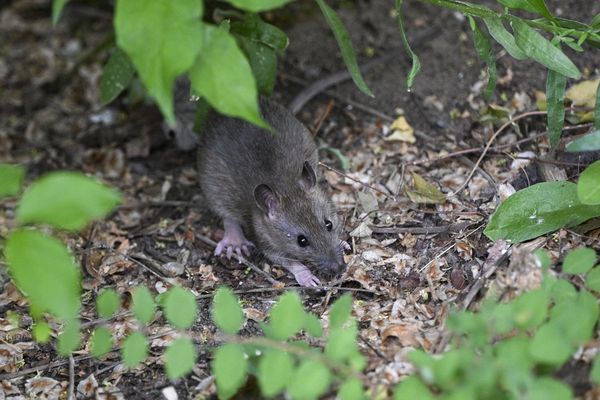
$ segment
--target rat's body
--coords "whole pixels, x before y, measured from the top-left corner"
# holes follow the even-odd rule
[[[332,274],[339,273],[344,267],[342,253],[347,244],[339,239],[339,223],[324,194],[317,185],[317,148],[308,130],[284,108],[267,100],[260,100],[261,112],[265,121],[274,128],[274,132],[269,132],[242,120],[221,116],[215,113],[208,118],[201,134],[198,158],[198,164],[202,188],[210,208],[224,219],[225,236],[219,243],[215,252],[218,256],[224,249],[230,257],[234,251],[247,253],[252,243],[244,237],[245,232],[267,258],[291,271],[299,283],[305,286],[319,285],[319,281],[309,270]]]

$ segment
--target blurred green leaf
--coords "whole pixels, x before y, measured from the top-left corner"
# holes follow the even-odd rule
[[[335,361],[342,362],[349,358],[351,355],[357,351],[356,336],[357,338],[357,331],[356,322],[347,328],[336,327],[338,328],[332,328],[325,347],[325,355]]]
[[[350,73],[355,84],[361,91],[371,97],[375,97],[364,80],[357,63],[355,52],[352,46],[348,32],[339,17],[332,8],[327,5],[324,0],[315,0],[319,6],[324,16],[327,23],[331,29],[335,37],[341,52],[342,56],[347,68]]]
[[[81,230],[90,222],[95,219],[104,217],[120,203],[122,197],[114,190],[81,173],[73,172],[52,172],[33,182],[24,192],[16,213],[18,221],[23,224],[32,223],[45,223],[61,229],[72,230]]]
[[[43,344],[47,343],[50,338],[52,331],[50,327],[46,321],[36,321],[32,328],[32,333],[35,340],[39,343]]]
[[[403,0],[395,0],[396,19],[398,24],[399,28],[404,49],[411,59],[411,68],[407,76],[407,89],[411,89],[413,83],[416,76],[419,72],[421,68],[421,63],[419,58],[414,52],[411,47],[407,37],[404,25],[403,16],[401,8],[402,6]]]
[[[351,314],[352,308],[352,297],[350,294],[346,293],[334,302],[330,309],[329,313],[330,329],[338,328],[345,324],[349,319]]]
[[[579,200],[584,204],[589,205],[600,205],[600,159],[587,167],[580,175],[577,185],[577,192]]]
[[[486,236],[492,240],[504,239],[514,242],[520,242],[528,240],[564,227],[577,225],[589,219],[600,215],[600,206],[590,206],[581,204],[577,196],[577,186],[570,182],[543,182],[519,191],[512,195],[501,204],[491,218],[489,223],[484,232]]]
[[[550,267],[551,263],[551,260],[549,254],[546,250],[542,249],[537,249],[533,252],[534,254],[538,260],[542,269],[546,270]]]
[[[594,328],[597,322],[598,316],[598,305],[594,296],[586,290],[582,289],[575,299],[565,299],[552,308],[550,316],[550,322],[561,329],[563,340],[573,345],[578,346],[592,337],[594,333]]]
[[[563,272],[574,274],[584,273],[590,270],[595,264],[597,257],[596,252],[592,248],[582,247],[570,251],[565,257],[563,264]]]
[[[568,360],[574,350],[569,342],[564,340],[561,330],[556,325],[549,323],[541,326],[535,333],[530,345],[530,351],[535,360],[542,363],[559,366]]]
[[[260,12],[270,10],[281,7],[293,0],[250,0],[252,1],[244,0],[224,0],[238,8],[252,12]]]
[[[598,353],[595,358],[593,362],[592,368],[590,373],[590,377],[593,382],[597,384],[600,384],[600,353]]]
[[[522,294],[514,301],[514,318],[518,325],[524,328],[534,328],[542,323],[546,319],[549,303],[549,297],[543,290],[539,289]]]
[[[485,33],[480,29],[473,17],[468,16],[471,29],[473,33],[473,37],[475,48],[480,59],[487,64],[488,81],[484,95],[484,99],[490,99],[496,85],[497,77],[495,59],[489,39]]]
[[[19,229],[11,233],[7,238],[4,252],[10,273],[16,285],[28,297],[33,317],[39,317],[42,313],[47,311],[64,320],[72,320],[78,315],[80,301],[80,272],[67,248],[58,240],[34,230]]]
[[[288,383],[288,392],[293,398],[304,399],[314,399],[318,398],[325,393],[328,388],[331,381],[331,374],[328,368],[318,361],[306,359],[300,365],[297,369],[292,379]]]
[[[102,105],[105,105],[113,101],[124,89],[128,87],[132,80],[135,72],[134,66],[133,65],[125,53],[116,46],[103,70],[100,86],[101,100]]]
[[[520,9],[531,12],[536,13],[550,20],[554,20],[554,18],[548,9],[544,1],[545,0],[499,0],[502,4],[510,8],[515,9]]]
[[[271,337],[276,340],[284,340],[294,335],[303,327],[305,320],[305,313],[300,298],[296,292],[289,291],[282,295],[278,301],[273,307],[270,312],[270,329]]]
[[[362,382],[355,378],[350,378],[345,381],[339,388],[338,395],[341,400],[367,400],[367,397],[364,391]]]
[[[600,85],[599,83],[596,90],[596,94],[594,104],[595,127],[597,131],[600,131]],[[600,16],[600,14],[597,15]]]
[[[19,191],[21,187],[25,174],[25,168],[19,165],[5,164],[0,164],[0,197],[11,196],[16,195]]]
[[[350,167],[350,162],[349,160],[339,149],[328,146],[320,146],[319,149],[330,153],[337,158],[340,164],[340,168],[344,171],[347,171]]]
[[[577,292],[574,286],[570,283],[563,279],[558,279],[555,284],[554,284],[550,293],[551,297],[555,302],[559,303],[566,300],[575,300],[577,297]]]
[[[529,393],[528,394],[527,399],[536,400],[569,400],[573,399],[572,389],[564,383],[549,377],[542,377],[536,380],[535,380]]]
[[[134,289],[132,296],[132,310],[136,318],[140,323],[144,324],[148,324],[152,319],[156,311],[156,306],[153,297],[148,288],[144,286],[139,286]]]
[[[52,5],[52,22],[55,26],[60,18],[62,11],[68,0],[53,0]]]
[[[165,353],[165,366],[168,377],[173,380],[180,378],[188,374],[192,369],[196,363],[197,353],[196,347],[190,338],[179,338],[171,343]]]
[[[595,151],[600,150],[600,129],[596,129],[596,130],[568,143],[565,150],[568,152],[574,152]]]
[[[306,332],[310,335],[314,337],[321,337],[323,334],[323,330],[321,324],[321,322],[317,316],[311,313],[305,313],[305,318],[303,327]]]
[[[154,97],[166,120],[170,123],[175,123],[173,108],[173,83],[178,76],[189,70],[200,51],[203,32],[201,22],[203,11],[203,2],[196,0],[179,0],[175,2],[168,0],[117,0],[115,9],[114,24],[118,46],[128,55],[150,95]]]
[[[578,69],[564,53],[553,45],[539,33],[524,22],[519,19],[512,19],[511,23],[514,33],[516,42],[523,52],[529,57],[550,69],[570,78],[578,79],[581,75]]]
[[[416,376],[409,376],[409,377],[400,382],[396,387],[394,391],[394,400],[406,400],[410,399],[429,400],[435,400],[435,398],[431,392],[425,384]]]
[[[600,28],[600,13],[597,13],[592,20],[590,25],[595,28]]]
[[[244,322],[244,315],[237,298],[231,289],[226,287],[220,287],[217,291],[214,297],[212,309],[212,316],[213,320],[219,329],[228,334],[236,334],[241,328]]]
[[[504,26],[501,18],[495,17],[482,18],[487,27],[490,34],[497,42],[503,46],[512,57],[518,60],[523,60],[527,59],[527,55],[522,51],[516,43],[514,37]]]
[[[163,307],[168,321],[174,326],[181,329],[186,329],[192,326],[196,319],[197,307],[195,296],[189,291],[177,286],[173,286],[166,294]]]
[[[134,368],[140,364],[141,362],[145,360],[148,354],[148,343],[146,338],[143,333],[137,331],[130,334],[123,343],[121,351],[122,353],[122,361],[129,369]]]
[[[80,324],[78,320],[74,319],[66,322],[61,333],[58,337],[57,346],[58,353],[63,356],[68,356],[79,347],[81,339]]]
[[[564,97],[566,85],[566,77],[559,73],[549,69],[547,73],[546,87],[547,107],[547,113],[548,133],[551,146],[554,147],[559,143],[560,138],[564,124],[564,118],[565,114],[564,107]]]
[[[224,30],[205,24],[204,25],[203,45],[200,53],[190,71],[190,76],[193,90],[204,97],[214,108],[223,114],[235,117],[240,117],[261,127],[268,127],[260,116],[257,99],[258,95],[255,81],[251,67],[236,43],[232,35]]]
[[[120,307],[120,301],[119,297],[116,292],[112,289],[106,289],[101,292],[97,298],[96,303],[97,311],[100,317],[104,318],[108,318],[112,316]]]
[[[289,43],[289,40],[286,34],[282,30],[275,26],[265,22],[258,16],[258,15],[252,14],[247,16],[241,21],[231,22],[230,32],[238,37],[244,37],[253,42],[258,42],[267,46],[279,53],[283,52],[287,47]]]
[[[588,288],[593,290],[597,292],[600,292],[600,267],[598,266],[589,271],[589,272],[586,277],[585,284]]]
[[[98,358],[104,355],[110,351],[112,347],[112,336],[111,332],[108,328],[104,327],[97,327],[94,331],[91,337],[91,352],[94,357]]]
[[[234,395],[237,391],[245,382],[248,368],[248,362],[242,346],[238,344],[225,344],[217,349],[214,355],[214,359],[212,367],[215,377],[218,394],[220,399],[227,399]]]
[[[294,363],[293,359],[288,353],[275,349],[267,349],[258,362],[258,372],[257,376],[262,395],[269,397],[273,397],[280,393],[288,383],[294,374]]]
[[[238,37],[238,43],[241,49],[245,54],[252,69],[253,74],[255,78],[258,92],[262,95],[269,96],[272,92],[276,81],[277,63],[278,62],[276,53],[273,49],[262,43],[255,42],[245,37]]]

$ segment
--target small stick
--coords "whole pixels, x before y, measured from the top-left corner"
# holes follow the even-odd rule
[[[75,400],[76,398],[74,392],[75,385],[73,384],[75,383],[74,378],[74,359],[72,354],[70,354],[69,357],[69,383],[67,397],[68,400]]]
[[[321,162],[317,163],[323,167],[337,174],[353,181],[363,186],[379,193],[383,195],[387,198],[394,197],[376,188],[362,182],[356,179],[351,177],[344,173],[340,171]]]
[[[327,104],[326,108],[320,117],[315,125],[312,130],[312,133],[313,137],[316,137],[323,123],[329,115],[330,114],[332,109],[333,109],[334,102],[331,98]]]

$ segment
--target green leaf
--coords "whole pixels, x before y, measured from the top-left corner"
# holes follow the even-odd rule
[[[413,85],[414,80],[416,76],[419,72],[421,68],[421,63],[419,57],[413,51],[407,38],[403,20],[403,16],[401,8],[402,6],[403,0],[396,0],[395,2],[396,18],[399,28],[404,49],[406,53],[410,56],[411,60],[411,69],[407,76],[407,89],[410,90]]]
[[[533,252],[537,259],[541,268],[545,270],[547,270],[551,265],[551,260],[549,254],[546,250],[542,249],[537,249]]]
[[[541,15],[550,20],[554,20],[555,19],[551,14],[548,9],[544,1],[545,0],[499,0],[504,6],[514,9],[520,9],[531,12]]]
[[[347,68],[350,73],[355,84],[361,91],[371,97],[375,97],[372,92],[364,80],[357,63],[356,56],[350,40],[349,34],[339,17],[332,8],[327,5],[324,0],[316,0],[324,16],[326,21],[333,33],[340,49],[342,56]]]
[[[524,328],[534,328],[543,322],[547,316],[549,301],[548,295],[542,289],[537,289],[523,294],[515,300],[513,309],[514,313],[514,318],[518,325]]]
[[[577,196],[577,186],[570,182],[543,182],[519,191],[512,195],[501,204],[491,218],[489,223],[484,232],[486,236],[492,240],[504,239],[514,242],[520,242],[528,240],[564,227],[577,225],[589,219],[600,215],[600,207],[581,204]]]
[[[600,159],[587,167],[580,175],[577,185],[577,192],[579,200],[584,204],[589,205],[600,205]]]
[[[324,394],[328,388],[331,380],[331,374],[328,368],[318,361],[308,359],[303,361],[296,371],[293,378],[288,383],[288,391],[291,397],[301,399],[315,399]]]
[[[277,8],[281,7],[293,0],[250,0],[252,1],[244,0],[225,0],[238,8],[252,12],[260,12]]]
[[[597,257],[596,252],[591,248],[582,247],[570,251],[565,257],[563,264],[563,271],[567,273],[574,274],[584,273],[590,270],[595,264]]]
[[[495,17],[487,17],[482,19],[486,25],[491,36],[500,44],[501,44],[512,57],[518,60],[523,60],[527,59],[527,55],[522,51],[516,43],[514,37],[504,26],[501,18]]]
[[[578,346],[592,338],[598,317],[598,305],[594,296],[583,288],[578,294],[576,299],[565,299],[559,303],[555,304],[551,311],[550,322],[561,329],[563,340],[573,345]]]
[[[581,75],[574,63],[560,50],[553,45],[539,33],[524,22],[518,19],[513,19],[511,23],[515,36],[515,40],[517,44],[525,54],[529,57],[550,69],[570,78],[578,79]]]
[[[549,377],[542,377],[536,380],[535,380],[530,391],[526,397],[527,399],[536,400],[569,400],[573,399],[572,389],[564,383]]]
[[[129,86],[134,76],[135,70],[133,65],[125,53],[116,46],[104,68],[100,85],[101,99],[102,105],[105,105],[113,101],[123,90]]]
[[[37,342],[43,344],[47,343],[50,338],[52,331],[50,327],[47,322],[43,321],[36,321],[32,328],[32,332],[33,336]]]
[[[11,196],[16,195],[19,191],[21,187],[25,174],[25,168],[19,165],[4,164],[0,164],[0,197]]]
[[[136,367],[143,361],[145,360],[148,354],[148,343],[146,337],[140,332],[136,331],[129,335],[124,342],[121,349],[123,362],[127,367],[131,369]]]
[[[597,87],[596,92],[595,102],[594,111],[595,123],[595,127],[597,131],[600,131],[600,83]],[[600,16],[600,12],[597,16],[598,17]]]
[[[268,349],[260,358],[258,362],[258,380],[262,395],[268,397],[273,397],[280,393],[285,387],[292,377],[294,372],[294,363],[293,359],[288,353],[275,349]]]
[[[226,287],[220,287],[217,291],[214,297],[212,311],[212,316],[213,320],[219,329],[228,334],[236,334],[241,328],[245,320],[244,315],[237,298],[234,294],[232,290]]]
[[[170,124],[175,122],[173,107],[173,83],[176,78],[190,69],[200,51],[203,32],[201,22],[203,11],[203,2],[199,0],[179,0],[175,2],[168,0],[117,0],[114,21],[117,44],[129,57],[139,74],[150,95],[155,98],[163,115]]]
[[[78,320],[74,319],[65,323],[63,331],[58,337],[57,347],[59,355],[65,356],[69,355],[79,347],[81,339],[80,324]]]
[[[592,371],[591,369],[590,376],[591,380],[597,384],[600,384],[600,353],[598,354],[597,354],[593,362]]]
[[[262,95],[269,96],[272,92],[276,81],[277,63],[277,56],[275,51],[271,48],[264,44],[255,42],[245,37],[238,37],[238,43],[241,49],[247,58],[252,70],[256,83],[258,92]]]
[[[175,328],[185,329],[189,328],[196,321],[197,306],[195,296],[189,291],[177,286],[175,286],[166,293],[163,306],[167,319]]]
[[[258,15],[252,14],[247,16],[244,20],[231,23],[230,32],[237,37],[243,37],[253,42],[258,42],[267,46],[279,53],[283,52],[287,47],[289,43],[289,40],[285,32],[275,26],[265,22],[258,16]]]
[[[410,376],[404,380],[397,385],[394,391],[394,400],[407,400],[411,399],[428,400],[435,400],[435,398],[431,392],[427,387],[420,379],[415,376]]]
[[[96,301],[96,305],[98,314],[103,318],[109,318],[119,309],[120,305],[120,301],[119,297],[116,292],[112,289],[106,289],[101,292]]]
[[[34,223],[45,223],[61,229],[72,230],[81,230],[92,220],[106,216],[112,209],[120,203],[120,195],[114,190],[99,183],[95,180],[81,173],[73,172],[52,172],[33,182],[25,191],[16,212],[17,218],[21,224]]]
[[[53,237],[45,235],[34,230],[19,229],[11,233],[6,240],[5,255],[9,271],[16,285],[28,298],[33,316],[37,317],[47,311],[64,320],[72,320],[78,315],[80,301],[80,272],[71,255],[63,244]]]
[[[357,330],[355,322],[351,327],[345,329],[340,327],[331,329],[325,348],[325,355],[335,361],[342,362],[349,358],[354,353],[358,351],[356,342]]]
[[[220,399],[226,399],[234,395],[237,391],[245,382],[248,368],[248,362],[242,346],[238,344],[225,344],[216,350],[212,367],[215,377],[218,394]]]
[[[300,298],[296,292],[286,292],[273,307],[270,312],[270,337],[276,340],[284,340],[294,335],[303,327],[305,320],[305,313]]]
[[[554,302],[559,303],[566,300],[576,300],[577,296],[577,292],[574,286],[570,283],[563,279],[558,279],[552,288],[550,293],[551,297],[554,301]]]
[[[565,150],[568,152],[576,152],[593,151],[600,150],[600,129],[593,130],[594,131],[568,143]],[[599,113],[596,115],[600,115],[600,111]]]
[[[94,330],[91,339],[91,352],[94,357],[98,358],[104,355],[110,351],[112,347],[112,336],[111,332],[108,328],[104,327],[99,327]]]
[[[330,309],[329,316],[330,325],[331,329],[340,327],[348,321],[350,317],[352,309],[352,298],[350,294],[346,293],[337,300],[333,304]]]
[[[217,110],[223,114],[235,117],[240,117],[261,127],[268,127],[259,114],[257,99],[257,89],[250,65],[237,45],[232,35],[224,30],[205,24],[204,28],[203,43],[201,51],[190,71],[191,84],[194,91],[203,96]]]
[[[320,150],[325,151],[330,153],[335,157],[338,159],[340,166],[343,171],[348,171],[350,168],[350,162],[348,158],[338,149],[333,147],[327,146],[322,146],[317,150],[322,151]]]
[[[484,94],[484,98],[489,99],[493,92],[496,85],[497,77],[495,59],[489,39],[485,33],[480,29],[473,17],[469,16],[470,27],[473,33],[473,37],[475,48],[480,59],[484,61],[487,65],[488,81]]]
[[[168,348],[165,353],[165,366],[168,377],[173,380],[180,378],[188,374],[192,369],[196,363],[197,353],[196,347],[190,338],[181,338],[174,341]]]
[[[586,277],[585,284],[588,288],[593,290],[597,292],[600,292],[600,267],[596,266],[598,267],[593,268],[587,275]]]
[[[564,97],[566,85],[566,77],[559,73],[549,69],[547,73],[546,87],[547,107],[547,111],[548,133],[551,146],[554,147],[559,143],[560,138],[564,124],[565,111],[564,110]]]
[[[317,316],[311,313],[305,313],[305,319],[303,328],[308,334],[316,338],[323,336],[323,330],[321,324],[321,322]]]
[[[569,342],[564,340],[561,330],[555,325],[551,323],[543,325],[538,329],[533,338],[530,345],[530,352],[536,361],[547,364],[559,366],[568,360],[574,350]]]
[[[52,19],[53,25],[56,25],[61,15],[62,11],[68,0],[53,0],[52,7]]]
[[[144,324],[148,324],[152,319],[156,311],[156,306],[153,297],[148,288],[144,286],[139,286],[134,289],[132,296],[132,310],[136,318],[140,323]]]
[[[367,397],[364,391],[363,386],[361,381],[355,378],[350,378],[345,381],[340,387],[338,392],[338,396],[343,400],[367,400]]]
[[[600,13],[599,13],[595,15],[590,24],[592,27],[596,28],[600,28]]]

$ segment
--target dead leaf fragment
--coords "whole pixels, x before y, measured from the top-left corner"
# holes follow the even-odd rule
[[[446,196],[436,187],[432,184],[423,179],[421,176],[416,173],[412,172],[412,174],[414,185],[414,190],[406,190],[406,194],[412,202],[419,204],[443,204],[446,200]]]
[[[370,237],[372,233],[372,231],[369,227],[367,223],[363,221],[353,230],[348,234],[352,237],[360,237],[358,238]]]
[[[600,83],[600,78],[596,78],[595,80],[588,80],[580,82],[570,87],[565,93],[565,98],[571,101],[573,106],[579,106],[591,108],[594,108],[595,102],[595,98],[598,86]]]
[[[60,383],[56,380],[46,377],[33,377],[35,378],[28,379],[25,385],[25,389],[27,394],[32,398],[37,398],[58,399],[62,390]]]
[[[400,116],[391,124],[390,129],[392,133],[384,138],[385,141],[398,141],[411,143],[415,143],[416,139],[414,135],[414,129],[408,123],[404,116]]]
[[[360,204],[364,212],[367,213],[378,210],[378,203],[377,199],[373,193],[369,191],[360,191],[357,195]]]
[[[90,397],[94,395],[98,387],[98,383],[93,373],[77,384],[77,393],[82,396],[86,398]]]

